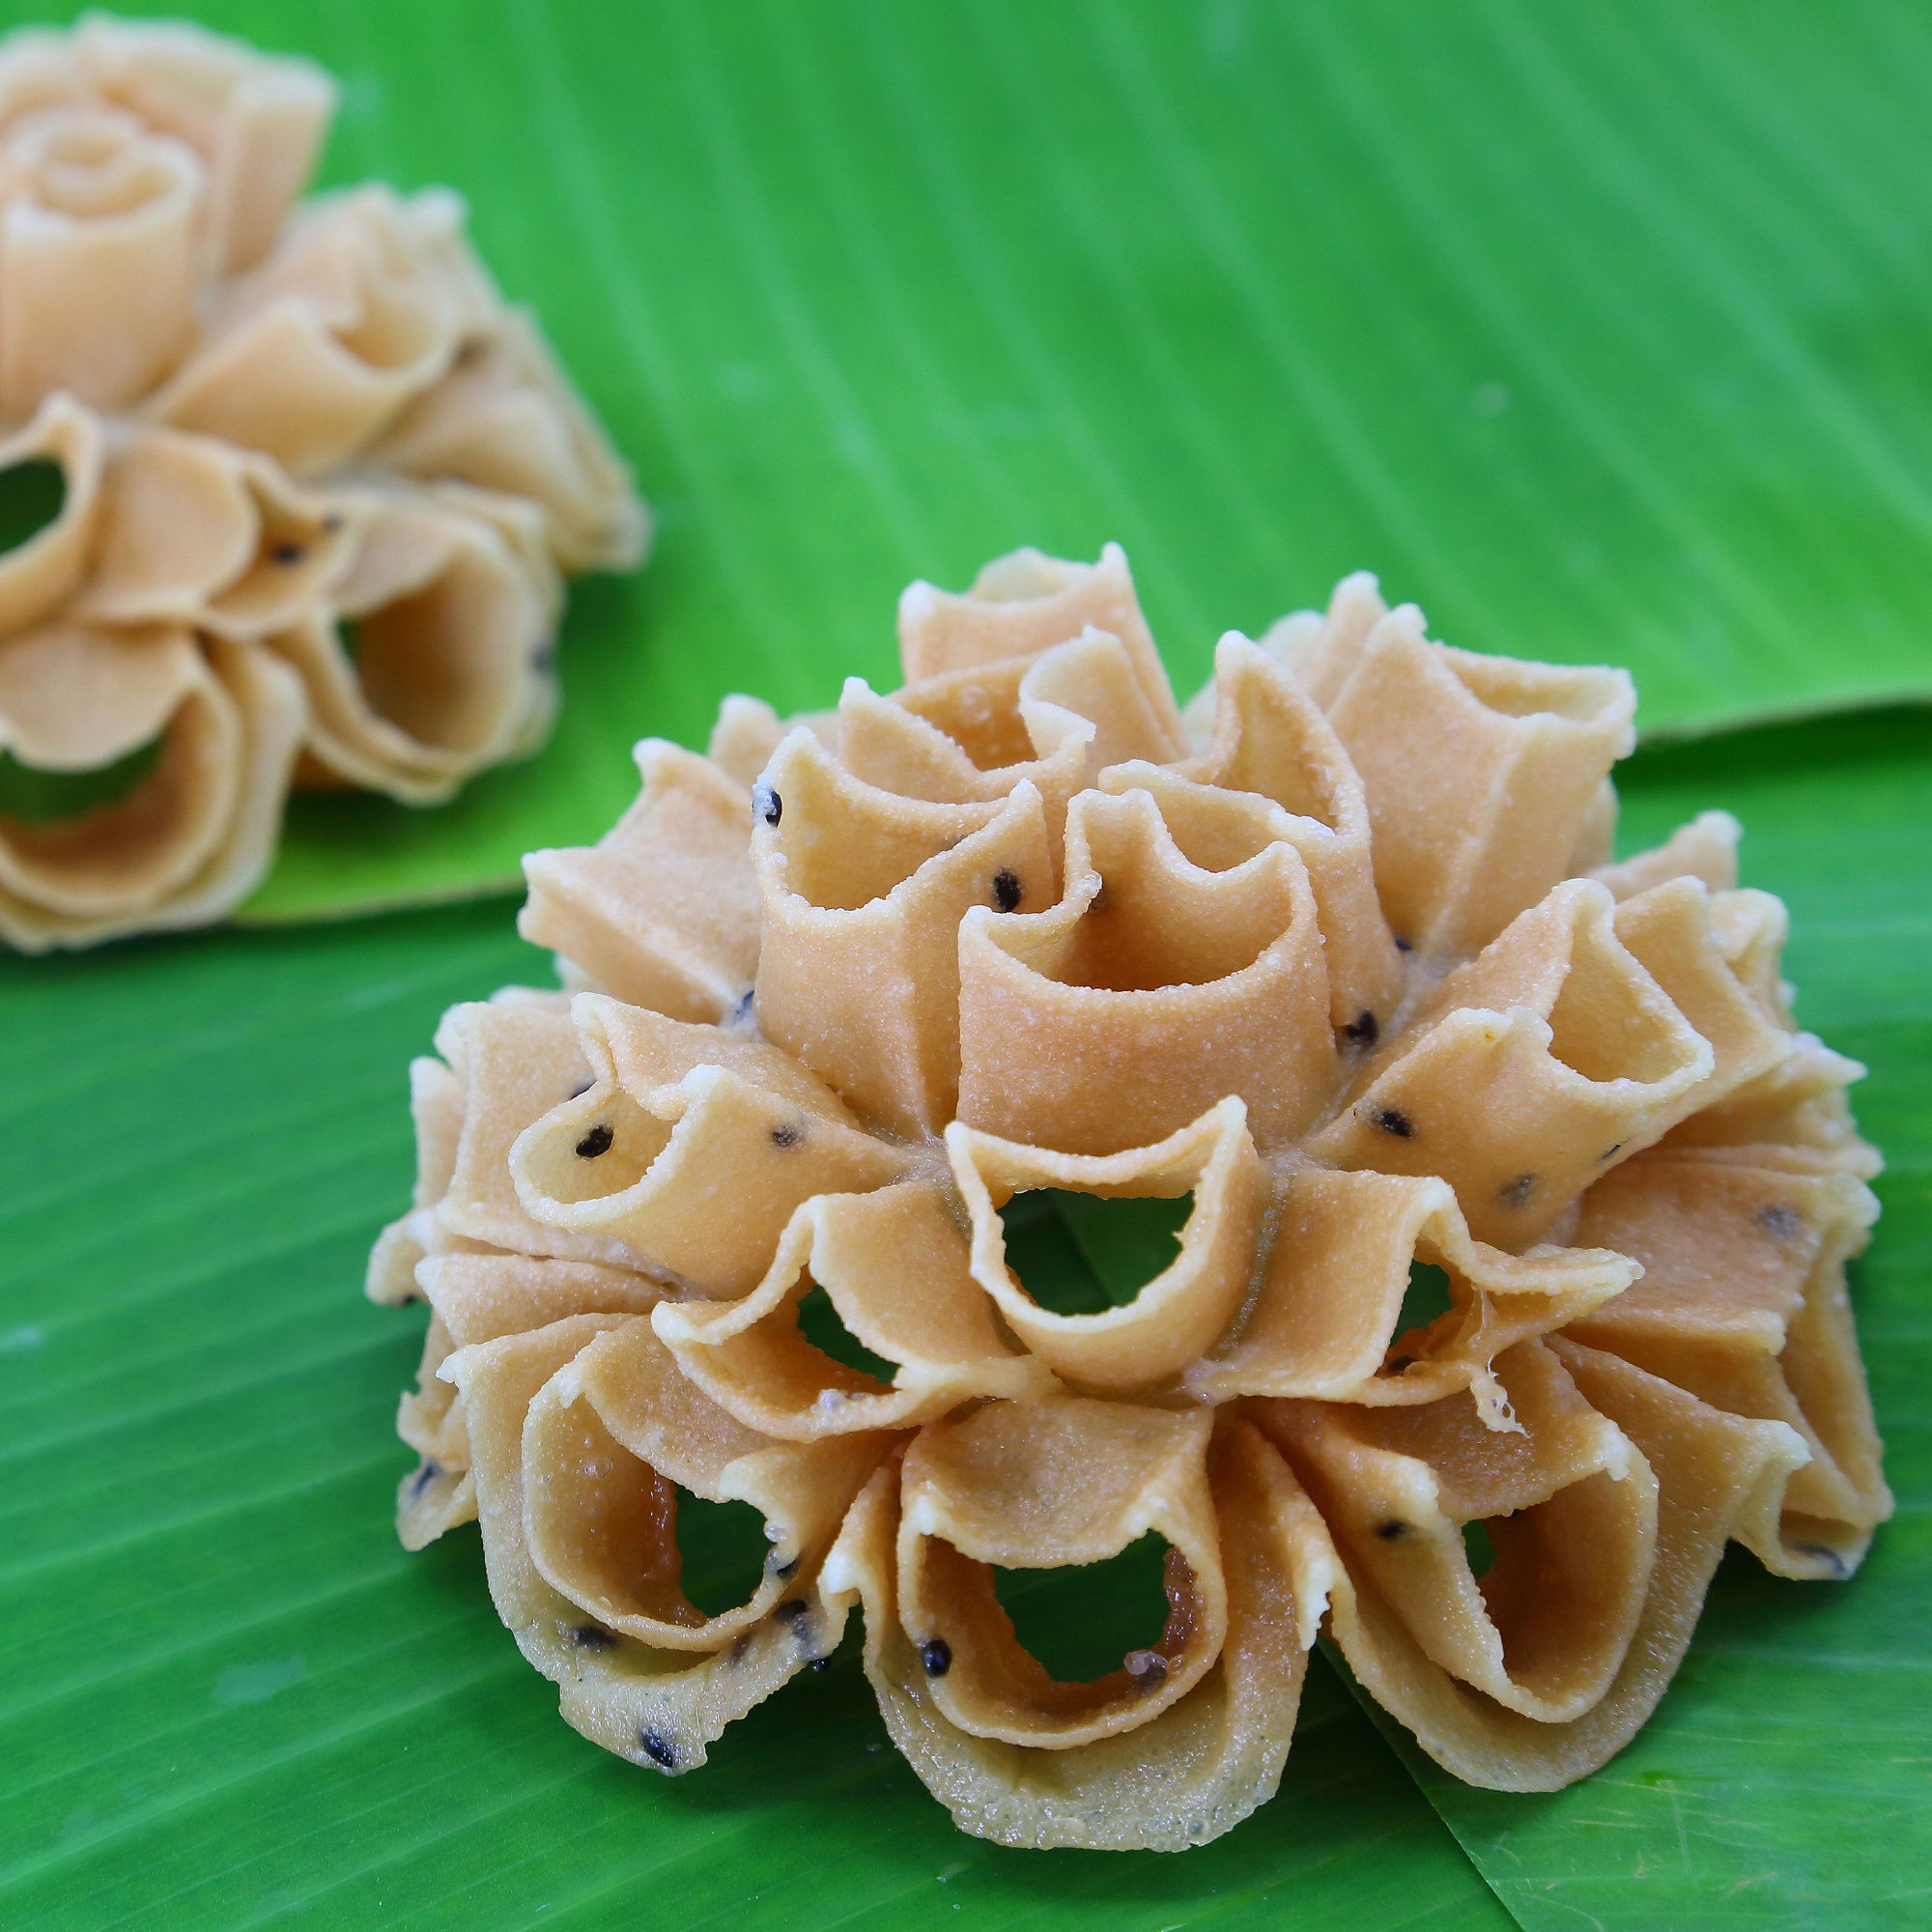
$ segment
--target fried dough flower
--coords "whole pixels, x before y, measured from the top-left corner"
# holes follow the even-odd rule
[[[1612,763],[1632,748],[1629,678],[1453,651],[1359,576],[1262,639],[1223,639],[1208,692],[1178,708],[1117,548],[1088,567],[1023,552],[991,564],[963,597],[915,584],[899,607],[906,686],[885,696],[851,679],[836,711],[787,724],[751,698],[726,699],[707,756],[646,740],[640,799],[596,848],[530,854],[523,933],[556,953],[563,993],[513,990],[453,1009],[411,1078],[420,1158],[414,1206],[377,1244],[368,1293],[435,1311],[399,1429],[422,1459],[397,1498],[407,1546],[478,1518],[497,1607],[580,1730],[635,1762],[682,1773],[731,1719],[831,1649],[857,1607],[866,1667],[891,1737],[965,1830],[1013,1845],[1178,1849],[1225,1833],[1276,1790],[1311,1646],[1324,1631],[1363,1686],[1458,1776],[1500,1790],[1552,1790],[1600,1767],[1635,1733],[1671,1680],[1727,1541],[1791,1578],[1848,1577],[1890,1509],[1844,1280],[1877,1211],[1844,1090],[1862,1070],[1796,1030],[1778,966],[1783,908],[1736,883],[1736,821],[1707,813],[1656,851],[1611,864]],[[1000,1592],[1013,1573],[1084,1569],[1162,1543],[1166,1623],[1094,1678],[1059,1675],[1027,1648]],[[1111,1202],[1165,1216],[1178,1247],[1103,1305],[1066,1305],[1039,1269],[1038,1229],[1084,1227]],[[740,1602],[700,1610],[684,1586],[678,1513],[731,1498],[761,1512],[772,1551]]]
[[[416,806],[440,803],[485,767],[536,751],[555,714],[554,646],[564,572],[635,567],[646,550],[650,524],[626,469],[556,364],[532,318],[507,305],[467,242],[462,201],[442,188],[406,196],[376,184],[298,204],[327,134],[336,91],[325,72],[190,27],[87,16],[71,31],[22,30],[0,40],[0,483],[58,488],[57,507],[0,551],[0,939],[28,951],[215,920],[239,903],[269,869],[289,786],[369,788]]]

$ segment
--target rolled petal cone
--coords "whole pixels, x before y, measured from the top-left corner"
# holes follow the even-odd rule
[[[205,653],[182,631],[112,632],[74,622],[55,622],[0,643],[0,745],[24,766],[67,775],[108,767],[131,753],[152,752],[152,766],[123,797],[31,822],[0,815],[0,935],[23,951],[80,944],[137,930],[205,923],[238,903],[268,870],[304,719],[299,687],[283,666],[248,646],[213,639]]]

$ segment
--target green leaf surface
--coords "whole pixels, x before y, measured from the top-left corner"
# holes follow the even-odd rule
[[[639,580],[578,587],[563,654],[568,704],[551,750],[427,814],[368,798],[298,801],[278,866],[248,916],[280,920],[509,883],[526,848],[596,837],[635,790],[627,747],[645,733],[700,743],[722,691],[746,688],[787,709],[833,702],[847,671],[894,683],[893,600],[914,575],[959,586],[984,557],[1025,542],[1081,557],[1123,541],[1179,684],[1199,681],[1223,628],[1257,629],[1364,565],[1470,647],[1633,668],[1648,729],[1682,730],[1932,689],[1923,611],[1932,604],[1932,176],[1921,163],[1932,93],[1932,15],[1906,1],[1645,0],[1356,0],[952,1],[915,8],[880,0],[202,0],[202,18],[325,60],[346,82],[327,178],[449,182],[470,196],[477,237],[511,296],[533,302],[661,513],[658,557]]]

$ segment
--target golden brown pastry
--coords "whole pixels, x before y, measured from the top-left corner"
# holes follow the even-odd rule
[[[1654,852],[1613,861],[1611,761],[1630,746],[1627,678],[1451,652],[1359,576],[1259,643],[1224,638],[1208,692],[1177,708],[1117,548],[1089,567],[1019,552],[955,597],[917,584],[901,600],[902,690],[847,682],[837,709],[786,721],[752,698],[726,698],[706,756],[645,740],[640,800],[595,848],[530,854],[524,933],[554,952],[565,989],[456,1008],[411,1078],[420,1157],[415,1200],[371,1259],[373,1296],[428,1295],[435,1312],[401,1430],[421,1458],[397,1505],[412,1547],[476,1514],[498,1609],[586,1736],[669,1773],[864,1615],[864,1665],[893,1740],[965,1830],[1015,1846],[1180,1849],[1225,1833],[1276,1790],[1311,1645],[1325,1629],[1364,1688],[1457,1776],[1500,1790],[1550,1790],[1591,1773],[1627,1743],[1669,1686],[1727,1541],[1791,1578],[1849,1576],[1890,1508],[1845,1281],[1877,1209],[1844,1089],[1861,1070],[1794,1026],[1778,901],[1737,884],[1735,820],[1708,812]],[[1076,1577],[1135,1551],[1161,1556],[1164,1618],[1077,1681],[1032,1653],[1005,1595],[1025,1573]],[[775,1547],[751,1595],[705,1615],[683,1595],[677,1510],[685,1497],[755,1500]],[[1079,1250],[1103,1214],[1165,1217],[1070,1302],[1039,1230]]]

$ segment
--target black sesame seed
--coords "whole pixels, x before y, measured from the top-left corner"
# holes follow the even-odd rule
[[[1610,1160],[1619,1152],[1625,1144],[1617,1143],[1599,1156],[1600,1163]]]
[[[338,512],[329,512],[323,518],[322,526],[325,531],[331,534],[339,532],[344,526],[344,517]]]
[[[775,789],[760,783],[753,789],[753,809],[766,824],[776,826],[781,823],[782,809],[781,797]]]
[[[800,1128],[789,1124],[782,1124],[772,1128],[769,1138],[774,1146],[781,1149],[788,1149],[797,1145],[802,1138]]]
[[[734,1665],[740,1663],[748,1653],[752,1644],[752,1634],[744,1631],[735,1638],[727,1654],[727,1663]]]
[[[777,1561],[777,1551],[767,1560],[773,1575],[781,1580],[789,1578],[799,1567],[800,1558],[797,1554],[782,1562]]]
[[[1413,1123],[1406,1115],[1396,1109],[1384,1106],[1377,1109],[1372,1116],[1373,1124],[1383,1131],[1400,1138],[1406,1139],[1413,1138],[1416,1130]]]
[[[950,1646],[944,1638],[934,1637],[926,1640],[919,1647],[923,1664],[927,1676],[935,1678],[944,1676],[950,1668],[952,1661],[952,1654]]]
[[[1755,1217],[1759,1225],[1774,1237],[1780,1240],[1790,1239],[1802,1231],[1804,1224],[1801,1216],[1788,1207],[1780,1204],[1773,1204],[1760,1208]]]
[[[299,563],[305,555],[305,548],[298,543],[285,541],[274,544],[270,552],[271,558],[278,565],[290,566]]]
[[[1534,1193],[1539,1179],[1533,1172],[1517,1176],[1498,1190],[1498,1200],[1505,1208],[1519,1209],[1526,1206]]]
[[[810,1660],[810,1668],[815,1672],[822,1672],[829,1667],[833,1660],[831,1654],[825,1654]]]
[[[1009,870],[1003,869],[995,875],[993,882],[993,896],[999,910],[1004,913],[1011,913],[1017,908],[1023,898],[1023,888],[1017,876]]]
[[[809,1606],[803,1599],[793,1599],[780,1604],[771,1614],[774,1620],[788,1623],[793,1623],[804,1617],[808,1612]]]
[[[438,1463],[432,1460],[424,1460],[413,1474],[410,1494],[410,1501],[418,1500],[426,1489],[441,1472]]]
[[[744,993],[737,1006],[734,1015],[735,1022],[742,1024],[752,1019],[755,993],[755,988],[751,988]]]
[[[575,1151],[579,1156],[585,1158],[599,1157],[610,1150],[613,1141],[612,1129],[607,1124],[600,1122],[589,1129],[577,1143]]]
[[[1391,1519],[1378,1525],[1375,1533],[1379,1539],[1392,1542],[1402,1540],[1409,1533],[1410,1525],[1399,1519]]]
[[[1795,1554],[1805,1556],[1820,1560],[1831,1568],[1835,1577],[1842,1580],[1852,1573],[1840,1553],[1826,1547],[1814,1545],[1792,1546]]]
[[[536,649],[531,656],[530,663],[531,669],[539,674],[548,674],[555,666],[555,652],[554,646],[544,645]]]
[[[1393,935],[1395,945],[1400,952],[1407,953],[1412,952],[1412,946],[1409,941],[1399,935]]]
[[[616,1647],[617,1640],[613,1634],[602,1626],[594,1623],[586,1623],[576,1627],[573,1633],[573,1640],[578,1647],[592,1651],[604,1651]]]
[[[1361,1046],[1373,1046],[1378,1038],[1378,1023],[1373,1011],[1364,1010],[1354,1021],[1347,1024],[1339,1030],[1350,1044]]]
[[[639,1747],[650,1760],[666,1771],[675,1771],[678,1762],[676,1752],[672,1746],[653,1730],[646,1728],[640,1730],[639,1737]]]
[[[1125,1666],[1137,1692],[1144,1692],[1157,1689],[1164,1683],[1169,1667],[1168,1660],[1157,1653],[1140,1653],[1129,1657]]]

